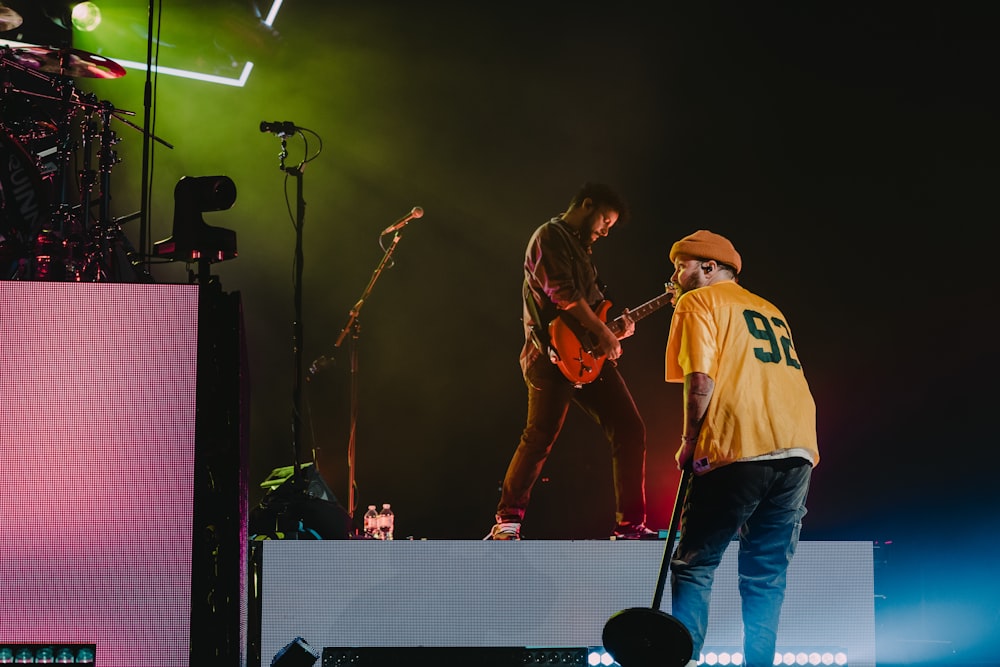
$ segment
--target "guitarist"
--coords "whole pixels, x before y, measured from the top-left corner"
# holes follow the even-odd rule
[[[610,443],[617,523],[612,536],[618,539],[656,539],[659,534],[645,527],[645,426],[632,397],[614,362],[623,353],[620,339],[634,334],[634,325],[625,312],[625,326],[617,337],[594,309],[605,299],[591,257],[591,246],[628,217],[627,205],[616,191],[605,184],[589,183],[582,186],[563,213],[540,225],[530,237],[524,257],[523,314],[525,341],[519,358],[528,393],[526,424],[505,475],[496,512],[496,523],[486,540],[518,540],[532,490],[562,428],[571,402],[575,404],[601,428]],[[568,380],[553,361],[547,327],[554,317],[567,317],[592,335],[597,353],[610,359],[593,382],[581,384]]]

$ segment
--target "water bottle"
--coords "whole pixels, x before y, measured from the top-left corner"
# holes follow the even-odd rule
[[[364,537],[368,539],[381,539],[378,526],[378,514],[375,504],[369,505],[363,517],[363,525]]]
[[[394,514],[389,503],[383,503],[382,508],[379,512],[377,518],[377,523],[378,531],[382,540],[393,540],[394,522]]]

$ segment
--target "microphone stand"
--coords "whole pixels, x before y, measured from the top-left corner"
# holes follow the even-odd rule
[[[151,134],[152,82],[152,63],[154,16],[154,1],[149,0],[147,10],[147,41],[146,68],[144,86],[144,100],[143,137],[141,163],[141,179],[139,241],[139,255],[138,260],[143,272],[148,273],[150,268],[149,263],[149,232],[151,224],[149,216],[149,189],[151,150],[150,138]]]
[[[302,315],[302,282],[304,257],[303,250],[303,229],[305,213],[305,203],[303,195],[303,184],[304,162],[296,167],[285,168],[282,164],[283,170],[296,178],[297,191],[296,235],[294,257],[295,266],[293,296],[294,311],[293,344],[294,357],[293,412],[292,432],[293,436],[293,459],[295,478],[300,482],[301,472],[301,403],[303,375],[302,362],[304,331]],[[282,151],[285,155],[285,140],[283,136],[282,141]]]
[[[286,134],[282,133],[280,139],[279,167],[281,171],[296,178],[297,205],[296,210],[293,293],[294,320],[293,325],[293,359],[292,436],[293,473],[290,486],[296,491],[305,491],[300,452],[301,430],[301,411],[303,378],[302,359],[304,332],[302,312],[302,292],[304,260],[303,245],[303,231],[306,205],[303,194],[303,178],[305,161],[294,167],[286,167],[285,161],[288,155]]]
[[[356,508],[355,460],[356,452],[356,438],[358,410],[358,352],[360,333],[359,317],[361,309],[379,277],[388,263],[401,237],[400,231],[396,231],[392,241],[372,275],[360,298],[350,310],[347,322],[341,331],[335,343],[335,347],[340,347],[349,332],[351,336],[350,355],[350,424],[348,450],[348,513],[353,519]]]
[[[293,168],[288,172],[295,176],[297,181],[297,225],[295,253],[294,305],[295,323],[293,334],[294,364],[293,405],[293,422],[292,426],[293,436],[294,461],[296,477],[301,474],[301,465],[300,460],[302,383],[303,379],[302,366],[303,341],[302,300],[302,275],[303,271],[302,226],[304,220],[303,173],[300,168]]]

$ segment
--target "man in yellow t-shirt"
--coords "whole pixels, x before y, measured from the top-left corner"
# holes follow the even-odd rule
[[[710,595],[715,571],[730,541],[739,536],[738,575],[743,614],[745,667],[773,666],[778,625],[785,589],[787,567],[798,543],[812,469],[819,462],[815,405],[786,319],[777,307],[737,283],[743,259],[726,237],[701,229],[675,243],[670,251],[676,295],[666,352],[665,381],[683,383],[684,427],[676,458],[679,469],[691,471],[683,507],[679,540],[671,560],[672,615],[689,629],[694,645],[691,666],[697,662],[707,629]]]

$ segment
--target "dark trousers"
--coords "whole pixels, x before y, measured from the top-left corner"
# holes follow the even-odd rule
[[[570,404],[576,404],[602,429],[611,446],[612,469],[616,503],[616,519],[620,522],[640,523],[645,521],[644,469],[645,465],[645,427],[631,394],[616,367],[606,362],[598,379],[577,388],[564,377],[558,368],[542,355],[527,370],[528,401],[526,426],[506,472],[497,511],[497,520],[520,522],[528,505],[532,489],[538,478],[565,421]]]
[[[744,629],[744,666],[749,667],[773,666],[777,633],[786,585],[786,572],[798,543],[812,471],[811,463],[799,457],[778,460],[732,463],[690,480],[681,517],[681,534],[671,561],[671,613],[690,630],[694,644],[692,659],[698,659],[707,631],[711,593],[715,572],[733,538],[739,537],[738,579]]]

